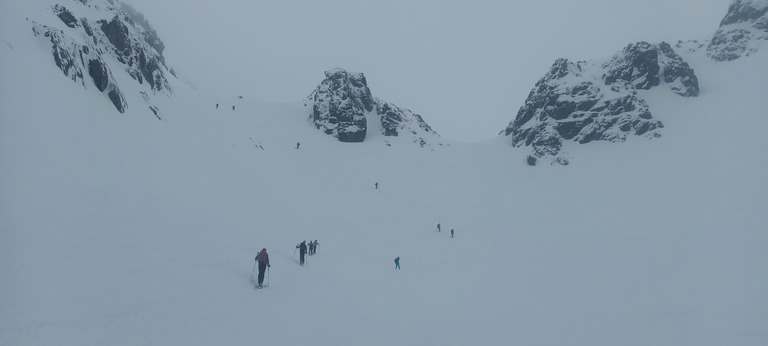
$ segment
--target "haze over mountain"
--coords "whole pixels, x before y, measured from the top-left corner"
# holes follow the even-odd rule
[[[112,0],[7,1],[0,4],[0,293],[0,345],[116,345],[159,344],[477,345],[526,344],[760,345],[768,342],[768,280],[763,267],[768,261],[768,158],[764,155],[768,125],[768,55],[764,30],[766,1],[733,1],[700,37],[668,41],[630,38],[583,61],[569,55],[550,59],[537,74],[538,83],[525,81],[519,103],[508,99],[506,120],[482,143],[461,143],[433,128],[427,111],[391,99],[368,70],[339,64],[311,71],[311,83],[287,83],[302,96],[290,102],[266,102],[261,91],[270,82],[245,73],[236,90],[189,77],[192,57],[170,54],[172,43],[152,18]],[[266,289],[253,290],[253,257],[267,247],[271,263]],[[298,241],[315,239],[320,242],[319,252],[299,267],[294,250]],[[240,60],[221,50],[217,65]],[[453,76],[456,85],[469,85],[464,70]],[[262,64],[255,55],[239,68]],[[394,270],[393,258],[400,257],[401,270]]]

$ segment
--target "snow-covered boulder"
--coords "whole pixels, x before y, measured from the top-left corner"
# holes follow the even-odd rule
[[[421,116],[406,109],[372,96],[365,77],[362,73],[350,73],[340,67],[325,72],[325,78],[308,97],[308,104],[313,105],[309,116],[313,124],[319,129],[343,142],[362,142],[371,135],[368,131],[373,125],[380,128],[380,134],[386,137],[410,136],[412,142],[424,147],[432,142],[441,145],[438,134],[425,122]]]
[[[719,28],[714,35],[707,49],[707,55],[717,61],[730,61],[755,52],[764,41],[768,40],[768,0],[734,0],[730,6],[728,12],[721,22]]]
[[[119,112],[124,113],[127,107],[127,102],[113,75],[115,69],[123,70],[141,85],[145,83],[153,94],[159,93],[170,95],[172,91],[167,75],[169,71],[162,53],[165,47],[155,31],[141,14],[128,5],[116,0],[72,0],[63,5],[58,3],[52,7],[51,13],[56,16],[51,18],[44,24],[33,21],[33,32],[36,36],[44,38],[50,42],[55,63],[65,75],[87,88],[90,84],[85,81],[89,79],[100,92],[106,93]],[[116,60],[119,64],[107,63]]]
[[[548,157],[554,164],[568,164],[569,158],[563,147],[565,142],[588,143],[594,141],[623,142],[630,136],[642,136],[648,138],[661,137],[662,122],[654,120],[647,104],[638,93],[638,89],[648,89],[665,84],[675,93],[682,96],[697,96],[699,92],[698,80],[693,70],[674,50],[669,44],[663,42],[655,45],[644,42],[629,45],[606,61],[588,61],[572,62],[566,59],[558,59],[544,76],[538,81],[514,119],[501,134],[511,137],[511,144],[516,147],[530,146],[532,151],[527,162],[534,166],[541,158]]]
[[[367,120],[364,113],[373,110],[374,106],[371,94],[363,73],[351,74],[344,70],[337,68],[325,72],[325,78],[311,94],[309,98],[313,103],[312,120],[316,127],[322,130],[327,134],[332,135],[342,142],[363,142],[367,132]]]

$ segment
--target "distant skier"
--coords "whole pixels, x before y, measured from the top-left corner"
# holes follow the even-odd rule
[[[234,111],[235,111],[235,107],[233,104],[232,109]]]
[[[454,229],[451,229],[451,238],[454,238]]]
[[[267,268],[272,266],[269,263],[269,258],[265,248],[263,248],[258,254],[255,259],[258,263],[259,270],[258,279],[258,287],[261,289],[264,278],[264,273]]]
[[[216,104],[216,109],[219,109],[219,103]]]
[[[316,255],[317,249],[319,244],[317,240],[314,240],[314,243],[313,250]]]
[[[298,248],[300,253],[300,265],[303,266],[305,262],[305,255],[307,251],[307,248],[306,241],[303,241],[295,247]]]
[[[439,222],[437,225],[438,232],[442,231],[441,230],[441,225]]]
[[[394,259],[395,267],[395,269],[400,269],[400,263],[399,265],[400,258],[399,256]]]
[[[297,142],[296,145],[296,149],[300,149],[300,142]]]
[[[308,245],[309,250],[309,254],[310,256],[314,254],[314,244],[311,240]]]
[[[378,185],[379,185],[377,181],[375,184],[375,189],[378,189]]]

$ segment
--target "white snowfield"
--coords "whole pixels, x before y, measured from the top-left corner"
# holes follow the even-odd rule
[[[33,36],[25,19],[0,13],[0,296],[0,345],[714,345],[768,345],[768,181],[768,50],[724,64],[709,60],[703,51],[682,54],[695,70],[702,86],[699,98],[683,98],[661,89],[641,91],[655,117],[665,123],[662,138],[652,141],[637,137],[620,144],[595,143],[567,148],[575,157],[570,166],[525,166],[526,150],[513,148],[501,137],[474,144],[454,143],[431,150],[397,138],[385,138],[374,130],[361,144],[340,143],[310,125],[302,104],[265,104],[235,97],[221,99],[197,93],[173,78],[175,96],[154,98],[163,120],[158,120],[136,96],[148,86],[120,84],[130,106],[122,116],[104,95],[66,79],[54,64],[48,43]],[[269,288],[253,290],[253,259],[259,249],[267,248],[274,273],[268,272]],[[318,252],[299,267],[296,243],[318,239]],[[394,270],[394,258],[399,256],[402,270]]]

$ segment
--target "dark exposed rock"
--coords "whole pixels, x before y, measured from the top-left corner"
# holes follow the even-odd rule
[[[373,107],[372,97],[362,74],[356,74],[351,76],[343,69],[334,69],[325,72],[326,79],[322,82],[310,96],[314,104],[312,118],[316,127],[344,142],[362,142],[365,138],[367,130],[367,121],[364,112]]]
[[[664,82],[669,85],[672,91],[681,96],[688,97],[694,97],[699,95],[699,86],[698,79],[693,70],[674,50],[668,43],[663,42],[658,45],[661,59],[660,63],[663,67],[663,74]]]
[[[126,109],[126,103],[124,98],[121,92],[117,89],[113,89],[108,92],[108,96],[116,108],[120,113],[124,113]]]
[[[610,61],[605,63],[602,67],[608,70],[604,78],[605,84],[612,84],[619,80],[630,82],[635,88],[642,89],[650,89],[651,87],[658,86],[660,82],[659,73],[658,51],[655,46],[645,42],[640,42],[635,44],[631,44],[626,47],[619,53],[614,56]]]
[[[77,27],[78,21],[72,13],[63,6],[57,4],[54,7],[54,12],[68,27],[73,28]]]
[[[388,104],[384,103],[377,108],[377,113],[381,115],[382,131],[385,136],[397,136],[398,134],[397,128],[399,124],[402,120],[401,114],[397,112]]]
[[[760,1],[753,1],[735,0],[729,7],[728,12],[722,20],[719,26],[724,26],[732,24],[757,21],[763,17],[768,13],[768,4],[764,3],[760,4]]]
[[[94,84],[100,92],[105,91],[109,84],[108,73],[106,67],[103,62],[97,59],[91,59],[88,64],[89,75],[92,77]]]
[[[108,22],[104,20],[98,21],[101,25],[101,29],[109,41],[122,56],[128,56],[132,54],[130,41],[129,38],[129,34],[127,26],[122,22],[118,16],[114,16],[112,20]]]
[[[743,56],[747,56],[758,50],[759,46],[768,40],[768,0],[734,0],[730,6],[728,12],[722,20],[707,49],[707,55],[717,61],[728,61],[737,59]]]
[[[68,77],[74,81],[78,81],[83,82],[83,72],[82,65],[77,59],[76,54],[81,51],[80,46],[66,36],[62,31],[44,26],[34,26],[33,33],[37,36],[43,36],[49,39],[52,46],[52,53],[56,66]]]

